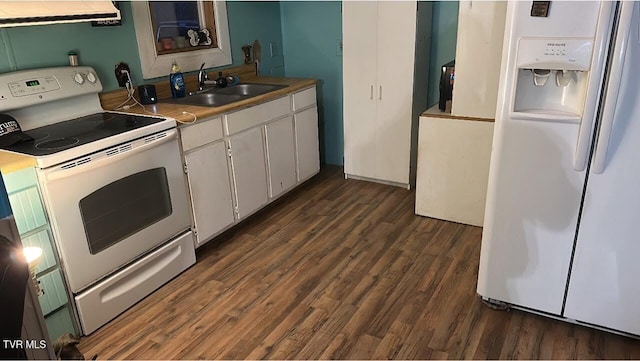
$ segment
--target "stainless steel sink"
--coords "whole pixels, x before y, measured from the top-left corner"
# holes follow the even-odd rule
[[[238,95],[221,94],[209,92],[203,92],[187,96],[183,98],[175,99],[171,99],[170,102],[178,104],[184,104],[200,106],[215,107],[225,105],[237,101],[241,100],[246,98],[246,97]]]
[[[211,107],[216,107],[228,104],[240,100],[247,99],[273,91],[287,87],[287,85],[257,84],[258,83],[244,83],[238,85],[221,88],[212,88],[190,94],[183,98],[167,100],[169,102],[179,104],[184,104]]]
[[[259,84],[256,83],[245,83],[223,88],[218,88],[211,91],[217,94],[242,95],[243,96],[255,96],[267,93],[272,91],[281,89],[287,87],[286,85]]]

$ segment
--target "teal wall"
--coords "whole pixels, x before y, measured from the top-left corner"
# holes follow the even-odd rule
[[[430,106],[438,103],[439,93],[440,66],[454,59],[456,51],[457,30],[459,1],[439,1],[433,3],[432,33],[429,76],[428,103]]]
[[[3,48],[9,48],[9,53],[13,51],[13,60],[10,53],[0,59],[0,71],[4,72],[38,67],[59,66],[69,65],[67,53],[71,50],[78,50],[79,64],[93,66],[102,82],[105,90],[112,90],[117,88],[114,72],[115,64],[121,61],[126,62],[131,68],[134,82],[139,83],[142,79],[136,39],[129,3],[122,2],[120,6],[124,25],[112,27],[91,27],[91,23],[63,24],[8,28],[0,31],[6,32],[4,39],[8,41]]]
[[[318,97],[320,122],[321,159],[323,163],[343,165],[342,84],[342,56],[338,54],[338,43],[342,37],[341,3],[337,1],[322,2],[318,1],[227,1],[233,64],[238,65],[242,63],[242,45],[249,44],[258,39],[262,47],[261,75],[316,78],[320,80]],[[87,23],[24,27],[0,29],[0,73],[37,67],[68,65],[67,53],[71,50],[78,50],[80,64],[93,66],[101,79],[106,91],[117,89],[117,84],[113,72],[115,64],[122,61],[128,63],[132,70],[133,79],[136,84],[143,83],[131,10],[129,2],[120,1],[124,25],[116,27],[92,27]],[[440,65],[454,58],[457,29],[458,2],[443,1],[433,3],[432,38],[430,60],[428,101],[431,105],[437,102]],[[272,54],[270,43],[274,45]]]
[[[266,76],[284,76],[284,60],[282,52],[282,41],[280,7],[280,3],[272,1],[227,1],[227,8],[233,64],[238,65],[243,63],[243,54],[241,49],[243,45],[252,45],[254,40],[258,40],[261,46],[262,59],[260,69],[260,74]],[[270,50],[270,43],[274,44],[275,51],[272,56]]]
[[[93,27],[88,23],[19,27],[0,30],[0,72],[28,69],[36,67],[59,66],[68,65],[67,51],[77,50],[80,65],[94,66],[106,91],[117,89],[114,71],[115,64],[122,61],[131,67],[134,83],[139,84],[143,82],[134,26],[129,2],[121,1],[120,6],[123,19],[122,26],[108,27]],[[280,6],[278,2],[250,2],[230,1],[227,5],[233,65],[242,64],[242,45],[251,44],[257,39],[266,48],[273,41],[278,47],[282,47],[282,40],[280,14]],[[263,58],[263,68],[275,75],[284,75],[282,55],[271,58],[268,53]]]
[[[289,77],[298,77],[315,78],[320,80],[318,89],[321,163],[343,165],[343,133],[342,110],[342,56],[338,49],[338,44],[342,37],[342,25],[341,2],[337,1],[326,2],[306,1],[284,1],[280,4],[282,24],[283,48],[285,63],[285,75]]]

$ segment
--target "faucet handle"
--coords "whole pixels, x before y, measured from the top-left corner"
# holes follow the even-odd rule
[[[205,65],[205,63],[204,61],[201,65],[199,70],[202,71]]]
[[[224,77],[222,72],[221,70],[218,74],[218,78],[216,79],[217,83],[217,87],[226,87],[228,82],[226,78],[227,77]]]

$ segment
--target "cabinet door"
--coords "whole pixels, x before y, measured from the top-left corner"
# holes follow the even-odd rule
[[[227,162],[226,146],[222,140],[208,145],[184,156],[188,169],[188,179],[192,208],[196,230],[196,247],[203,244],[220,231],[234,222],[234,216],[230,180]]]
[[[377,75],[378,85],[376,90],[378,101],[376,119],[376,132],[373,138],[377,146],[375,150],[376,166],[376,173],[375,178],[400,183],[409,183],[413,87],[416,28],[416,17],[417,5],[415,1],[382,1],[378,3],[377,50]]]
[[[298,181],[305,180],[318,172],[320,168],[319,155],[318,120],[317,107],[313,107],[294,115],[295,127],[296,155],[296,161]]]
[[[640,211],[640,154],[638,145],[640,140],[640,90],[637,85],[640,79],[636,66],[640,60],[640,35],[637,30],[640,26],[638,12],[640,5],[636,2],[633,6],[633,16],[622,70],[620,91],[618,95],[604,171],[600,173],[590,172],[583,198],[583,206],[579,225],[565,306],[565,316],[577,320],[640,336],[640,283],[637,278],[640,273],[640,263],[638,259],[640,248],[638,233],[638,215]],[[560,214],[554,210],[554,217]],[[604,150],[596,148],[598,153]]]
[[[377,52],[376,47],[377,21],[378,11],[376,2],[343,1],[343,99],[344,149],[344,173],[365,177],[375,177],[376,129],[375,125],[377,96],[376,75],[377,64],[376,57]]]
[[[256,211],[268,201],[266,166],[264,151],[264,144],[262,131],[262,127],[257,127],[250,130],[233,136],[229,139],[231,151],[231,156],[236,202],[238,214],[238,218],[242,219]]]
[[[267,158],[269,170],[269,195],[273,199],[295,185],[296,181],[294,138],[293,122],[291,116],[289,116],[273,122],[265,126],[265,130],[267,145]]]

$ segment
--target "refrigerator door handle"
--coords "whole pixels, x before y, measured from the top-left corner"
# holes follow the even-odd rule
[[[585,111],[580,121],[578,136],[574,157],[574,171],[581,171],[585,170],[591,146],[593,133],[592,131],[596,120],[600,91],[602,88],[602,82],[593,82],[589,86],[587,94],[587,101],[584,107]],[[600,19],[609,19],[609,22],[602,21],[598,23],[597,35],[592,62],[594,64],[593,71],[596,79],[602,79],[604,75],[606,56],[610,37],[610,30],[613,19],[615,4],[605,4],[602,5],[603,16]]]
[[[608,148],[614,120],[618,97],[622,80],[622,75],[625,57],[630,35],[631,22],[633,15],[634,1],[622,1],[619,20],[613,55],[609,71],[609,79],[606,87],[605,100],[595,152],[592,168],[593,173],[599,174],[603,173],[605,168]]]

